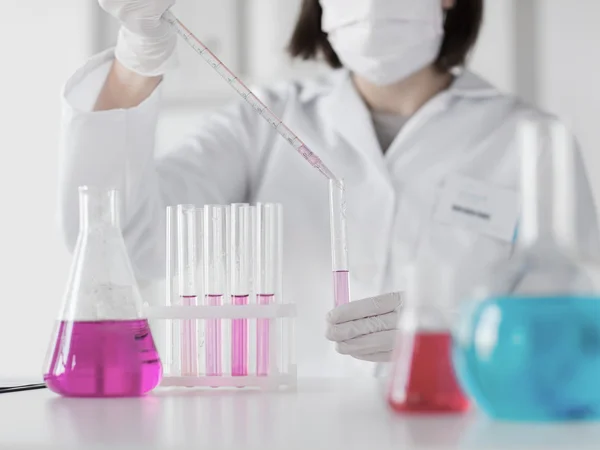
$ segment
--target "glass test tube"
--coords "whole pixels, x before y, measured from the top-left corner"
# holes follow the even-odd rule
[[[226,288],[226,271],[227,267],[226,230],[227,207],[222,205],[205,205],[204,210],[204,264],[205,292],[204,303],[209,306],[222,306]],[[221,363],[222,349],[221,342],[222,328],[221,319],[207,319],[206,324],[206,335],[205,339],[206,351],[206,375],[211,376],[221,376],[223,372]]]
[[[165,286],[166,290],[165,295],[165,306],[179,305],[178,281],[177,242],[177,216],[175,207],[170,206],[166,208],[166,261]],[[166,355],[166,362],[165,373],[176,375],[181,375],[181,325],[179,321],[169,319],[166,323],[166,334],[167,338]]]
[[[196,207],[196,231],[197,251],[196,256],[197,260],[196,277],[196,284],[198,304],[202,304],[205,290],[204,289],[204,221],[203,216],[204,212],[203,208]],[[198,375],[202,376],[206,373],[205,366],[205,357],[203,356],[205,352],[205,328],[206,324],[204,320],[198,320],[197,318],[196,323],[197,342],[198,354],[197,352]]]
[[[330,218],[331,240],[332,263],[334,294],[334,301],[336,307],[349,302],[350,298],[349,273],[347,247],[346,214],[345,186],[343,180],[330,180]]]
[[[248,204],[231,204],[230,221],[231,230],[230,239],[230,274],[231,304],[236,305],[248,305],[250,290],[250,261],[251,241],[250,208]],[[248,376],[248,319],[233,319],[232,324],[231,346],[232,358],[232,376]]]
[[[196,274],[198,263],[196,209],[194,205],[177,205],[177,223],[178,231],[177,235],[178,253],[178,288],[180,299],[180,304],[184,306],[197,306],[198,302],[197,297]],[[181,329],[181,376],[198,376],[197,327],[196,319],[182,320]]]
[[[275,298],[278,291],[281,267],[280,254],[280,229],[279,225],[281,212],[281,206],[277,204],[258,204],[256,208],[257,223],[256,228],[257,237],[256,241],[257,303],[261,305],[267,305],[277,303],[279,299]],[[271,356],[273,350],[270,345],[272,326],[269,319],[258,319],[257,324],[257,376],[266,376],[270,373],[274,362]]]

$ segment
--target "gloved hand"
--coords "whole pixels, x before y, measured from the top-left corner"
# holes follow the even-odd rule
[[[329,312],[327,316],[327,328],[326,335],[327,339],[336,343],[336,349],[340,354],[349,355],[360,360],[375,362],[386,362],[391,360],[392,352],[394,348],[399,310],[402,304],[402,295],[398,293],[393,293],[351,302],[337,307]]]
[[[115,51],[115,58],[125,67],[141,75],[148,76],[156,76],[164,74],[167,70],[170,63],[175,62],[172,58],[177,44],[177,36],[170,25],[161,20],[162,14],[175,4],[175,0],[98,0],[101,7],[107,12],[120,21],[121,25]]]

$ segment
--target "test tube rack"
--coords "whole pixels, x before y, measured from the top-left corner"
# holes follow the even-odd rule
[[[285,301],[281,287],[282,267],[282,209],[280,204],[267,203],[252,206],[247,204],[193,206],[179,205],[166,208],[166,296],[164,305],[145,305],[145,313],[156,332],[153,330],[163,365],[162,387],[255,388],[267,390],[296,389],[297,373],[294,356],[295,350],[294,324],[296,315],[296,305]]]

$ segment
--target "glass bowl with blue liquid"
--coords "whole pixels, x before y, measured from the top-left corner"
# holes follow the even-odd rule
[[[600,418],[600,297],[585,287],[592,283],[586,274],[566,261],[538,262],[532,259],[508,270],[504,276],[497,273],[495,284],[509,286],[518,284],[515,290],[492,289],[465,307],[453,337],[453,359],[455,370],[462,386],[484,411],[492,418],[521,421],[544,421]]]
[[[548,127],[530,124],[522,128],[521,177],[521,209],[516,250],[509,260],[500,262],[488,270],[483,280],[476,280],[463,297],[462,312],[453,331],[453,365],[461,386],[483,411],[495,419],[514,421],[563,421],[600,419],[600,271],[597,264],[591,262],[595,254],[591,240],[579,230],[587,228],[578,226],[577,219],[589,214],[577,215],[578,192],[575,188],[576,156],[572,140],[561,125],[553,123]]]

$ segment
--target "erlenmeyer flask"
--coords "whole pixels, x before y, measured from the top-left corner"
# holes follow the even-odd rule
[[[460,387],[454,373],[451,360],[451,334],[450,329],[452,317],[450,269],[439,266],[429,265],[425,268],[416,263],[405,270],[407,285],[405,301],[401,311],[389,383],[388,404],[394,411],[404,413],[416,412],[421,413],[461,412],[469,409],[469,402]]]
[[[86,187],[79,188],[80,213],[80,229],[62,308],[48,355],[44,379],[49,389],[61,395],[75,397],[126,397],[143,395],[156,387],[162,376],[162,367],[148,323],[142,312],[142,301],[130,263],[118,220],[118,192]]]
[[[600,418],[600,305],[597,267],[582,260],[577,251],[575,219],[576,213],[574,150],[573,140],[564,126],[556,122],[539,123],[527,121],[521,127],[521,214],[517,249],[511,260],[492,267],[487,278],[470,292],[454,335],[453,358],[456,371],[463,387],[491,417],[506,420],[544,421],[590,418]]]

